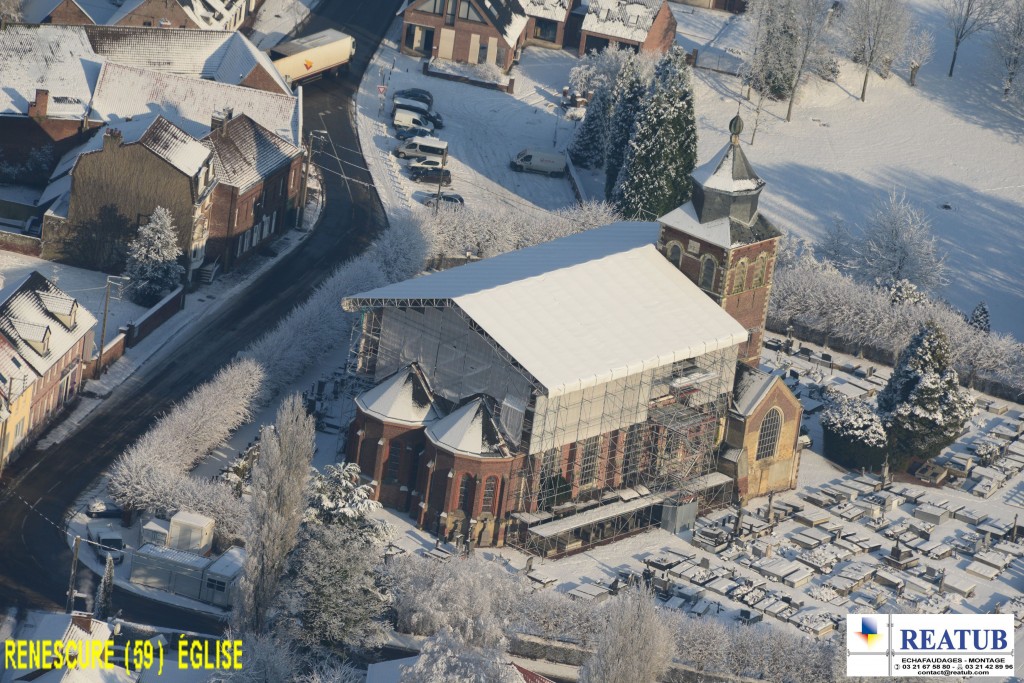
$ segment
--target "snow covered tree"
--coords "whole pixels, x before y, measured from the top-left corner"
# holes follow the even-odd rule
[[[114,574],[115,570],[113,558],[111,554],[107,553],[106,558],[104,572],[96,593],[94,611],[94,617],[100,620],[104,620],[109,617],[112,611],[112,600],[115,578]]]
[[[612,92],[610,111],[611,115],[607,136],[605,167],[606,174],[605,189],[605,198],[611,201],[633,129],[641,104],[648,91],[651,77],[645,75],[639,58],[631,53],[624,61]]]
[[[795,100],[801,81],[808,66],[820,59],[825,50],[823,38],[830,16],[833,4],[832,0],[788,0],[789,14],[792,21],[793,50],[795,58],[786,117],[788,123],[791,119]]]
[[[822,413],[820,420],[825,436],[824,454],[835,462],[849,468],[874,467],[881,466],[885,459],[885,451],[887,444],[887,435],[882,419],[874,407],[864,400],[848,398],[833,391],[826,391],[826,406]]]
[[[352,462],[341,465],[326,465],[324,473],[314,472],[311,477],[309,489],[309,503],[303,520],[307,523],[331,525],[360,520],[369,512],[382,507],[380,503],[372,499],[373,487],[366,484],[360,484],[360,467]]]
[[[906,348],[902,351],[889,381],[877,397],[878,407],[887,425],[889,450],[894,459],[893,466],[899,467],[912,457],[929,458],[937,454],[956,439],[973,414],[974,401],[969,392],[960,386],[956,370],[952,367],[950,346],[945,335],[931,323],[921,326]]]
[[[690,75],[685,53],[681,47],[673,46],[658,64],[650,93],[641,104],[613,197],[617,209],[627,218],[660,216],[688,201],[692,190],[690,176],[696,162],[697,140]]]
[[[297,542],[297,534],[305,507],[306,485],[315,444],[314,420],[306,411],[301,396],[294,394],[284,401],[277,414],[276,427],[264,427],[261,431],[259,457],[252,471],[251,516],[244,576],[242,582],[242,602],[236,609],[236,620],[244,629],[257,634],[267,631],[268,611],[277,595],[277,589],[286,565],[286,558]]]
[[[968,320],[968,324],[972,327],[984,333],[989,333],[991,329],[989,311],[985,301],[981,301],[973,310]]]
[[[304,528],[299,545],[289,562],[291,568],[282,583],[279,610],[280,629],[302,645],[316,650],[322,648],[346,654],[386,643],[387,626],[382,618],[388,603],[386,597],[377,584],[377,568],[380,563],[382,547],[379,539],[355,526],[343,525],[309,525]]]
[[[0,18],[10,22],[16,22],[21,20],[21,3],[17,0],[0,0]]]
[[[150,305],[179,284],[184,273],[184,268],[177,262],[182,253],[178,243],[178,235],[170,212],[165,208],[157,206],[147,224],[139,228],[136,238],[129,243],[128,248],[125,275],[130,279],[129,292],[132,299],[141,305]]]
[[[1020,82],[1019,77],[1024,66],[1024,0],[1005,0],[1003,7],[993,28],[992,46],[999,60],[1002,72],[1004,98],[1008,97],[1016,90],[1024,91],[1019,86]]]
[[[954,47],[951,62],[949,67],[948,76],[952,77],[957,59],[959,47],[968,38],[978,32],[989,28],[995,21],[1002,4],[1003,0],[941,0],[940,5],[945,16],[946,22],[953,35]]]
[[[844,37],[853,60],[863,65],[865,70],[860,100],[865,101],[870,74],[873,69],[882,68],[896,59],[905,51],[909,19],[903,0],[851,0],[843,5],[842,22]]]
[[[657,53],[636,53],[627,47],[619,46],[610,46],[599,51],[592,50],[582,57],[570,71],[569,79],[571,87],[579,93],[595,92],[602,87],[606,87],[610,92],[614,91],[618,80],[627,63],[633,60],[643,74],[645,79],[649,81],[658,57]]]
[[[930,62],[934,54],[934,37],[929,31],[913,28],[908,31],[908,36],[904,59],[909,69],[909,83],[912,87],[916,86],[916,77],[921,67]]]
[[[589,102],[583,122],[576,131],[574,138],[568,150],[569,155],[575,164],[583,168],[603,168],[605,160],[609,124],[610,102],[610,90],[603,85],[595,91],[593,99]]]
[[[241,667],[236,670],[226,670],[210,679],[215,683],[290,683],[295,680],[295,675],[301,666],[301,658],[291,644],[271,634],[246,632],[234,633],[228,631],[225,635],[225,640],[240,640],[243,644],[241,652]]]
[[[401,676],[402,683],[435,683],[441,681],[448,683],[523,683],[524,679],[507,656],[500,650],[493,648],[481,648],[468,645],[450,628],[444,628],[424,643],[420,656],[414,664],[404,667]]]
[[[595,653],[585,662],[580,672],[580,683],[654,683],[660,679],[672,661],[676,648],[673,630],[659,612],[653,593],[645,589],[626,590],[611,600],[606,613],[608,621],[606,629],[598,641]]]
[[[294,679],[298,683],[365,683],[366,678],[365,674],[346,662],[339,662],[321,659],[306,673]]]
[[[904,195],[893,192],[885,200],[877,204],[869,217],[861,240],[863,244],[858,250],[859,254],[855,267],[862,279],[868,282],[891,282],[905,279],[926,290],[932,290],[944,284],[945,272],[945,255],[939,253],[936,240],[931,231],[930,222],[921,210],[909,202]]]
[[[754,48],[745,66],[744,77],[748,84],[758,91],[762,99],[768,97],[774,100],[781,100],[789,97],[793,83],[798,57],[798,42],[795,32],[795,21],[788,2],[772,2],[768,0],[759,0],[749,7],[747,12],[756,23]]]

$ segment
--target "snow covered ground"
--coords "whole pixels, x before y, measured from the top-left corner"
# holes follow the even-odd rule
[[[420,60],[399,53],[397,45],[401,24],[399,19],[392,27],[367,70],[357,97],[360,142],[365,159],[388,215],[417,208],[437,187],[412,182],[405,167],[408,162],[398,160],[391,152],[399,144],[390,125],[390,97],[396,90],[413,87],[428,89],[434,95],[434,107],[444,118],[445,126],[436,135],[449,143],[448,168],[452,171],[453,184],[445,190],[462,195],[469,206],[501,202],[525,211],[563,208],[576,202],[568,180],[514,172],[509,167],[510,158],[524,148],[564,151],[571,139],[574,123],[565,119],[559,106],[562,86],[568,84],[568,71],[577,60],[567,52],[532,48],[524,51],[521,64],[512,72],[515,79],[514,95],[422,75]],[[388,89],[383,109],[377,87],[383,80]]]
[[[989,302],[993,328],[1024,338],[1024,285],[1019,266],[1024,257],[1024,244],[1017,237],[1024,208],[1024,181],[1019,164],[1024,155],[1024,113],[1003,101],[985,35],[976,35],[962,45],[953,79],[946,76],[953,45],[936,0],[908,0],[914,20],[936,36],[936,58],[919,71],[916,89],[908,86],[904,69],[886,81],[872,74],[865,103],[858,100],[863,72],[844,60],[838,84],[813,78],[801,90],[791,123],[784,122],[786,103],[769,103],[761,115],[755,145],[746,149],[750,161],[768,184],[762,196],[761,208],[784,228],[812,240],[821,238],[835,216],[860,224],[869,206],[894,188],[926,211],[943,250],[948,251],[951,283],[938,293],[962,310],[970,311],[981,299]],[[746,125],[742,140],[749,143],[754,124],[753,104],[742,99],[738,78],[696,68],[695,89],[701,164],[727,143],[727,125],[740,104]],[[673,5],[679,26],[677,43],[701,50],[700,65],[722,68],[750,43],[746,18]]]

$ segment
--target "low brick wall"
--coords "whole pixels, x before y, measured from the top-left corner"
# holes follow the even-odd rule
[[[102,367],[107,368],[114,362],[123,356],[126,349],[127,332],[127,328],[120,328],[117,335],[104,346],[103,352]],[[83,363],[83,376],[87,379],[91,379],[95,377],[96,366],[99,358],[95,357]]]
[[[137,321],[130,323],[127,327],[127,347],[132,348],[138,344],[168,319],[183,308],[184,304],[185,290],[180,286],[153,307]]]
[[[40,257],[42,244],[39,238],[18,233],[0,230],[0,249],[37,257]]]
[[[496,90],[510,94],[514,93],[515,78],[510,78],[507,85],[475,80],[467,77],[430,70],[428,61],[424,61],[422,69],[424,75],[441,79],[463,83],[487,89]]]

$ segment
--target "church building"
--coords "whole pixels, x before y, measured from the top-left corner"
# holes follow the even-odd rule
[[[654,223],[622,222],[345,298],[344,309],[361,314],[350,366],[369,386],[356,399],[357,413],[348,430],[347,459],[357,464],[382,504],[408,513],[422,529],[479,545],[509,544],[543,556],[560,556],[657,525],[677,531],[705,509],[795,486],[800,405],[781,381],[757,369],[779,233],[757,210],[762,182],[739,147],[740,119],[731,122],[732,140],[712,162],[694,171],[694,199]]]

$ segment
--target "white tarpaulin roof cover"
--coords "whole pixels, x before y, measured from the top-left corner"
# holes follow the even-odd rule
[[[459,267],[382,287],[345,299],[346,309],[353,310],[360,306],[405,305],[415,299],[418,305],[454,305],[460,309],[554,396],[742,343],[747,339],[747,331],[678,270],[654,246],[660,230],[656,223],[621,222]]]

